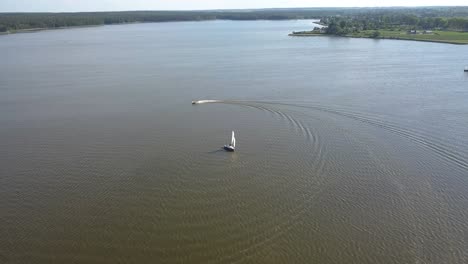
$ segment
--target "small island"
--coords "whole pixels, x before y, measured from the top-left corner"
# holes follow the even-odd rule
[[[359,38],[390,39],[436,42],[454,44],[468,44],[468,18],[450,17],[451,18],[442,17],[426,17],[407,14],[389,15],[391,14],[375,14],[369,13],[364,15],[352,16],[347,17],[343,16],[335,16],[322,18],[313,30],[292,32],[289,36],[337,36]]]

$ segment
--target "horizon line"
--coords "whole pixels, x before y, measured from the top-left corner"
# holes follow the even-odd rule
[[[0,14],[25,13],[95,13],[118,12],[183,12],[205,12],[246,11],[276,10],[310,9],[372,9],[397,8],[423,8],[446,7],[450,8],[457,7],[468,7],[468,5],[430,5],[426,6],[341,6],[319,7],[277,7],[255,8],[249,8],[215,9],[154,9],[116,10],[82,11],[0,11]]]

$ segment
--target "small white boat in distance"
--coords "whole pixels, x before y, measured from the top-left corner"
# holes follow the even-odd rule
[[[468,67],[467,65],[464,69],[464,72],[468,72]]]
[[[236,143],[234,131],[232,131],[232,135],[231,142],[229,145],[224,145],[224,150],[231,152],[234,152],[235,148],[235,143]]]
[[[223,101],[220,100],[192,100],[192,105],[197,104],[213,103],[219,103]]]

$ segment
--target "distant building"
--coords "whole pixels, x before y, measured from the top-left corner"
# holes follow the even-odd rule
[[[326,33],[326,31],[327,27],[325,26],[321,27],[314,27],[313,31],[311,32],[318,33]]]

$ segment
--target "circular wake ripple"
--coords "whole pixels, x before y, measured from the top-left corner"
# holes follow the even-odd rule
[[[410,140],[416,143],[423,148],[431,150],[441,159],[455,165],[459,172],[465,172],[468,168],[468,161],[467,156],[462,147],[456,148],[449,143],[440,139],[434,137],[422,129],[418,130],[410,129],[382,119],[345,110],[317,105],[312,106],[308,105],[301,105],[276,102],[231,102],[226,103],[245,105],[269,112],[279,117],[287,122],[289,126],[306,137],[308,142],[316,142],[316,136],[302,121],[296,118],[302,112],[298,112],[294,115],[287,114],[295,111],[288,109],[287,111],[275,109],[267,106],[273,105],[276,106],[286,106],[309,109],[337,115],[368,124],[368,125],[379,128]],[[430,199],[432,203],[426,204],[417,197],[392,201],[392,203],[401,203],[406,210],[405,216],[410,220],[407,222],[412,224],[415,234],[424,234],[425,237],[435,236],[439,240],[447,240],[453,247],[458,248],[457,244],[451,243],[450,236],[456,235],[456,227],[445,227],[446,224],[439,223],[440,229],[446,230],[441,233],[428,229],[426,225],[423,225],[419,222],[424,222],[429,226],[437,225],[438,218],[443,216],[443,212],[448,210],[448,202],[454,197],[442,197],[436,192],[429,190],[426,194],[426,199]],[[383,174],[395,175],[388,180],[404,177],[404,173],[396,171],[392,168],[388,168],[383,162],[371,155],[366,155],[370,159],[380,166]],[[421,208],[435,208],[437,218],[434,222],[426,217],[422,217],[421,212],[417,215],[413,212],[414,208]],[[261,246],[265,246],[267,242],[281,235],[283,232],[278,233],[273,233],[257,243],[246,249],[243,253],[254,251]],[[413,251],[413,257],[422,261],[427,258],[421,248],[415,245]],[[392,183],[397,187],[395,190],[400,190],[400,197],[406,197],[407,193],[403,193],[402,188],[406,188],[397,180]],[[288,222],[284,222],[284,232],[292,229],[294,223]],[[403,233],[395,232],[391,234],[394,239],[402,236],[404,237]],[[301,215],[301,211],[297,210],[298,214],[290,216],[292,219]],[[399,219],[400,215],[391,215],[391,219]],[[352,227],[362,231],[364,231],[354,224]],[[426,185],[430,185],[429,178],[426,178]],[[411,182],[409,186],[415,186],[419,184]],[[361,146],[366,146],[368,142],[362,142]],[[427,164],[422,164],[423,168],[428,168]],[[314,144],[316,148],[322,144]],[[367,147],[369,154],[373,152]],[[342,200],[342,204],[346,204],[346,200]],[[440,247],[436,242],[433,246]],[[380,202],[385,205],[385,200]],[[366,168],[365,163],[361,167]],[[437,258],[435,255],[430,258]],[[398,168],[397,164],[394,168]]]
[[[313,106],[294,104],[275,102],[264,102],[260,101],[259,103],[275,105],[280,105],[311,109],[334,114],[346,117],[377,127],[384,129],[387,131],[394,133],[411,140],[435,152],[442,158],[453,163],[457,166],[465,171],[468,170],[468,153],[462,150],[455,151],[454,147],[449,145],[442,140],[426,135],[420,131],[418,131],[402,127],[384,120],[372,118],[371,117],[356,113],[322,106]]]
[[[337,115],[359,121],[409,139],[428,149],[422,142],[430,141],[430,137],[380,119],[348,111],[328,108],[321,106],[309,106],[279,103],[219,101],[216,102],[249,107],[263,111],[285,124],[284,128],[300,136],[303,140],[303,144],[270,147],[263,160],[254,164],[250,160],[243,160],[241,154],[236,162],[228,163],[226,168],[219,168],[219,155],[193,156],[178,157],[179,166],[174,172],[178,177],[164,185],[172,187],[173,196],[159,197],[166,207],[164,214],[170,215],[167,220],[162,221],[162,226],[168,226],[167,221],[171,222],[170,230],[159,230],[169,241],[171,232],[174,236],[169,244],[160,248],[160,252],[171,252],[175,255],[184,256],[185,252],[200,252],[200,258],[207,263],[227,262],[236,263],[264,254],[264,250],[274,247],[279,241],[283,241],[305,220],[304,215],[308,213],[308,208],[314,207],[320,208],[319,203],[336,200],[343,210],[364,211],[373,203],[364,202],[350,203],[358,198],[354,192],[368,194],[366,188],[379,188],[383,195],[377,195],[375,203],[382,204],[383,208],[396,203],[402,215],[394,211],[386,215],[395,221],[395,226],[365,228],[360,222],[349,224],[350,230],[374,236],[385,234],[387,238],[379,243],[381,247],[395,246],[392,241],[400,240],[407,236],[395,229],[399,223],[411,223],[415,235],[411,235],[405,243],[411,243],[417,240],[416,234],[427,234],[427,227],[432,220],[423,221],[424,225],[420,223],[424,213],[414,214],[413,208],[438,208],[437,218],[444,207],[443,198],[432,193],[425,194],[432,202],[425,204],[417,197],[410,198],[401,180],[405,173],[396,169],[398,165],[387,167],[383,159],[374,157],[371,149],[367,147],[366,138],[358,139],[347,127],[342,130],[330,129],[324,131],[336,131],[337,135],[325,135],[330,139],[336,137],[339,141],[335,147],[347,142],[354,142],[349,145],[360,146],[350,157],[334,156],[327,157],[326,152],[340,153],[340,149],[329,149],[325,151],[325,146],[320,133],[306,121],[314,117],[313,113],[291,110],[290,106],[314,110]],[[340,214],[336,215],[336,208],[322,208],[324,215],[335,215],[335,223],[343,223],[347,220]],[[289,167],[282,163],[285,154],[295,150],[308,154],[292,160],[287,160]],[[193,175],[202,175],[204,171],[197,168],[208,168],[219,172],[219,176],[193,179]],[[358,176],[360,174],[370,176],[371,170],[377,172],[379,181],[386,182],[376,185],[367,179]],[[424,252],[415,245],[412,249],[412,256],[416,259],[425,260]],[[347,253],[365,255],[360,244],[354,244],[349,247],[355,251]],[[370,221],[383,222],[378,216],[380,208],[375,211],[370,211]],[[290,175],[291,171],[282,171],[283,167],[294,168],[296,176],[282,180],[282,175]],[[327,178],[325,172],[330,170],[329,164],[338,177]],[[286,199],[283,205],[278,204],[278,208],[274,208],[276,197]],[[441,239],[446,239],[446,235],[439,232],[428,232]],[[291,134],[278,131],[273,132],[278,136],[274,142],[280,141],[280,136]],[[412,188],[419,184],[415,178],[407,181]],[[438,149],[446,151],[447,145],[436,143]],[[329,197],[330,186],[332,192],[337,192],[339,197]],[[224,169],[230,170],[230,176],[223,176]],[[271,175],[264,175],[264,171],[276,171]],[[346,169],[348,163],[354,163],[351,170]],[[445,152],[434,152],[439,156]],[[258,227],[255,231],[250,228],[252,226]],[[284,209],[288,214],[278,212]],[[357,189],[347,187],[347,183]],[[292,197],[289,192],[297,193]],[[180,248],[173,248],[178,243]],[[218,249],[213,252],[210,247]],[[181,204],[181,194],[184,200]],[[329,125],[336,125],[332,121]],[[447,229],[447,233],[454,230]]]
[[[260,110],[271,118],[249,119],[271,123],[262,139],[266,143],[260,151],[250,150],[246,145],[237,153],[189,151],[202,149],[212,143],[213,139],[201,138],[186,150],[184,144],[161,144],[158,152],[149,147],[135,160],[147,160],[132,171],[115,171],[122,178],[118,185],[105,189],[101,197],[115,201],[111,205],[96,211],[89,223],[91,230],[94,222],[103,224],[101,235],[111,236],[114,228],[121,230],[117,236],[127,240],[122,249],[150,252],[157,258],[171,262],[234,263],[268,257],[275,248],[284,247],[273,256],[290,260],[293,253],[300,258],[310,253],[299,252],[308,246],[298,246],[300,232],[307,232],[315,255],[333,254],[333,245],[325,243],[313,243],[315,238],[335,237],[337,243],[348,246],[342,252],[348,256],[366,255],[365,247],[373,247],[363,243],[362,234],[372,238],[383,235],[387,238],[376,242],[379,250],[398,247],[397,242],[411,247],[413,257],[426,261],[425,253],[417,244],[418,239],[430,237],[450,242],[447,237],[455,237],[454,228],[444,227],[443,212],[447,210],[447,201],[452,198],[432,193],[429,187],[421,193],[419,185],[431,185],[429,177],[412,177],[404,180],[406,171],[397,164],[389,165],[394,159],[386,160],[397,152],[373,154],[368,145],[378,147],[385,143],[354,131],[355,126],[345,126],[348,116],[312,108],[328,114],[320,115],[313,111],[303,111],[304,105],[294,108],[287,105],[249,102],[224,102],[233,105]],[[385,217],[393,220],[387,226],[380,216],[383,212],[376,204],[388,210],[393,203],[398,208],[385,213]],[[348,223],[347,214],[360,211],[365,217]],[[360,200],[359,196],[371,195],[368,189],[377,191],[372,202]],[[117,250],[110,242],[102,244],[91,242],[87,245]],[[435,207],[434,220],[421,212]],[[440,222],[442,232],[429,229],[436,221]],[[349,112],[343,112],[373,121],[375,118]],[[169,135],[169,142],[181,142],[181,137]],[[360,119],[350,118],[349,124],[359,124]],[[407,222],[413,226],[409,233],[405,235]],[[384,223],[380,226],[366,226],[369,222]],[[449,245],[461,252],[457,241]],[[380,261],[374,256],[368,258],[375,263]],[[245,127],[255,127],[254,120]],[[265,126],[258,124],[259,134]],[[423,144],[416,144],[422,149],[427,149]],[[459,231],[465,227],[461,221]],[[350,238],[358,242],[347,243]],[[338,227],[339,231],[326,227]]]

